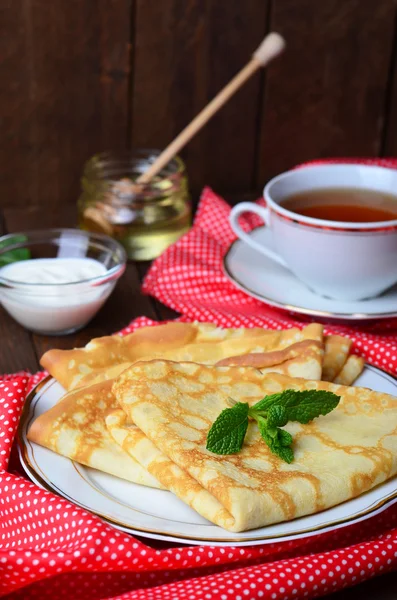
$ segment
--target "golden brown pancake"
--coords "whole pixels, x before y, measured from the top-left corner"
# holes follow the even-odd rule
[[[145,473],[140,465],[133,460],[129,460],[128,468],[123,465],[129,455],[123,455],[124,462],[120,458],[120,449],[110,437],[105,427],[105,418],[108,412],[118,408],[117,402],[111,392],[112,381],[110,378],[120,373],[120,364],[106,369],[106,381],[101,381],[101,374],[98,378],[100,382],[77,388],[63,397],[60,403],[38,418],[33,424],[28,435],[30,439],[60,454],[87,465],[112,474],[117,474],[131,481],[154,487],[162,487],[149,473]],[[284,350],[279,351],[280,355],[264,363],[262,358],[262,364],[276,363],[273,369],[279,372],[288,372],[304,377],[321,370],[322,349],[318,342],[309,340],[291,345]],[[304,346],[295,356],[291,348]],[[121,370],[125,370],[130,364],[122,363]],[[272,370],[271,366],[265,366],[266,371]]]
[[[320,511],[355,497],[397,473],[397,398],[365,389],[340,386],[324,382],[294,379],[278,374],[263,374],[254,368],[226,366],[221,367],[157,360],[137,363],[122,373],[113,386],[114,393],[129,422],[134,424],[140,429],[125,433],[123,415],[120,411],[107,416],[107,425],[121,446],[165,486],[207,519],[228,530],[237,532],[295,518]],[[290,388],[298,390],[329,390],[341,396],[340,403],[334,411],[305,425],[290,422],[285,428],[293,435],[295,459],[289,465],[272,453],[260,437],[256,423],[250,423],[242,450],[236,455],[220,456],[206,450],[206,439],[209,428],[223,409],[229,407],[229,399],[253,404],[265,396]]]
[[[133,482],[153,487],[162,487],[155,478],[151,475],[134,459],[120,448],[110,435],[105,425],[105,418],[108,413],[119,407],[111,390],[113,381],[107,381],[88,388],[81,388],[64,396],[59,403],[36,419],[31,426],[28,432],[28,439],[80,463],[100,470]]]
[[[333,383],[344,385],[349,385],[356,380],[363,370],[365,365],[365,359],[356,355],[350,355],[347,359],[341,370],[335,378]]]
[[[337,335],[324,336],[324,354],[322,376],[322,380],[332,382],[341,370],[347,359],[352,345],[352,341],[345,337]],[[354,382],[352,380],[349,385]]]
[[[58,405],[37,419],[29,432],[30,439],[76,461],[112,474],[117,474],[131,481],[154,487],[161,487],[149,473],[145,473],[140,465],[130,459],[129,468],[117,467],[118,458],[115,453],[120,453],[120,448],[115,446],[114,440],[110,438],[105,426],[105,417],[108,412],[119,407],[111,392],[112,379],[129,367],[131,363],[121,363],[102,370],[92,372],[89,376],[91,383],[83,387],[78,387],[63,398]],[[180,352],[214,356],[227,352],[228,346],[214,349],[214,345],[222,345],[223,338],[234,341],[233,348],[239,348],[242,339],[256,349],[256,340],[265,338],[269,348],[271,344],[277,344],[279,348],[297,337],[316,334],[321,338],[322,330],[311,326],[303,333],[289,329],[289,336],[284,332],[269,336],[269,332],[263,337],[263,330],[224,330],[200,325],[201,342],[194,345],[191,351],[187,345],[175,350]],[[319,341],[309,339],[293,343],[280,350],[257,354],[266,371],[275,371],[303,377],[317,376],[321,373],[322,353],[322,346]],[[164,331],[164,327],[146,328],[150,334],[157,328]],[[117,339],[116,343],[123,339],[113,335],[110,344],[114,342],[113,337]],[[95,429],[95,437],[91,439],[90,433]],[[108,342],[110,338],[99,338]],[[218,341],[212,342],[213,335]],[[167,327],[167,336],[171,330]],[[62,359],[57,366],[62,366]],[[165,352],[163,344],[161,352]],[[152,340],[151,347],[155,347]],[[207,341],[203,341],[206,335]],[[124,460],[129,456],[125,455]]]
[[[238,363],[237,356],[255,354],[261,355],[264,369],[278,370],[293,376],[298,375],[312,379],[321,379],[322,357],[323,325],[311,324],[301,330],[294,328],[282,331],[270,331],[259,328],[245,329],[224,329],[208,323],[179,323],[173,322],[168,324],[142,328],[124,337],[116,335],[94,339],[83,348],[71,350],[51,350],[45,353],[41,360],[42,366],[68,390],[114,378],[136,361],[163,358],[179,361],[191,361],[206,364],[213,364],[233,356]],[[306,365],[302,373],[302,364]]]
[[[259,369],[263,372],[275,372],[291,376],[292,377],[296,376],[308,379],[320,379],[322,371],[323,350],[323,346],[322,342],[314,340],[306,340],[292,344],[282,350],[276,350],[268,352],[259,352],[244,354],[223,359],[217,362],[216,365],[221,366],[249,366]]]

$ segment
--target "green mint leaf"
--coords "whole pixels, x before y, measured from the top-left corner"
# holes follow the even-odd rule
[[[262,417],[258,417],[257,422],[260,433],[262,438],[265,440],[267,444],[271,443],[273,438],[271,434],[275,435],[274,434],[272,428],[268,428],[266,419]]]
[[[276,403],[279,403],[280,397],[282,397],[285,392],[280,392],[282,393],[277,393],[269,395],[265,397],[254,405],[250,407],[250,417],[255,415],[251,415],[251,411],[257,413],[265,413],[261,416],[265,416],[270,406]]]
[[[278,437],[278,428],[276,427],[269,427],[268,423],[265,419],[260,418],[258,422],[258,425],[262,436],[262,431],[264,431],[264,435],[266,435],[269,439],[270,440],[277,441]]]
[[[294,456],[293,449],[289,446],[276,446],[278,447],[271,448],[272,452],[276,455],[280,457],[281,459],[289,464],[293,462]]]
[[[286,407],[280,404],[275,404],[269,407],[267,414],[267,419],[269,427],[282,427],[286,425],[289,419],[287,415],[287,411]]]
[[[268,396],[251,407],[249,415],[254,418],[258,416],[262,416],[268,419],[269,426],[275,426],[282,427],[289,421],[297,421],[303,424],[306,424],[315,418],[321,415],[325,415],[332,411],[338,405],[340,398],[331,392],[320,390],[309,390],[297,391],[289,389],[279,393]]]
[[[207,435],[206,449],[214,453],[222,455],[235,454],[241,450],[248,425],[248,413],[249,407],[248,403],[242,403],[238,402],[231,408],[224,409],[213,424],[210,429]]]
[[[242,448],[248,425],[248,417],[253,418],[257,422],[261,436],[272,452],[288,463],[293,461],[293,452],[292,447],[293,439],[290,433],[282,429],[289,421],[295,421],[306,424],[318,416],[328,414],[338,405],[340,397],[330,392],[321,390],[309,390],[297,391],[291,389],[267,396],[251,407],[246,403],[236,402],[232,408],[224,409],[208,432],[206,448],[210,451],[219,454],[235,454]],[[230,403],[235,402],[229,398]]]
[[[292,463],[294,456],[291,446],[293,440],[291,435],[288,432],[277,427],[269,427],[266,419],[259,417],[257,421],[260,433],[264,441],[265,441],[272,453],[278,456],[287,463]]]
[[[30,259],[31,257],[30,251],[26,248],[21,248],[15,249],[0,254],[0,267],[19,261],[24,260]],[[16,235],[0,242],[0,250],[10,245],[26,242],[27,240],[26,236],[22,235]]]
[[[279,440],[279,435],[280,429],[276,427],[268,427],[267,420],[260,418],[258,421],[258,425],[261,436],[270,448],[271,449],[276,446],[282,445]]]
[[[332,411],[339,403],[340,397],[331,392],[320,390],[307,390],[303,391],[287,390],[283,393],[282,404],[285,410],[285,415],[288,421],[295,421],[306,424],[315,418],[321,415],[325,415]]]
[[[283,429],[279,429],[279,441],[282,447],[283,446],[288,446],[292,445],[293,439],[291,434],[285,430]]]

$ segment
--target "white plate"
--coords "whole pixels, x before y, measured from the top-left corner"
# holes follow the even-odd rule
[[[291,272],[274,261],[262,255],[240,240],[236,240],[231,246],[224,258],[223,263],[224,272],[230,281],[247,294],[270,305],[298,313],[339,320],[356,321],[397,317],[397,285],[378,297],[361,301],[349,302],[335,300],[317,295],[298,279]],[[272,235],[271,231],[265,227],[259,227],[250,234],[256,240],[260,238],[261,242],[274,251]]]
[[[153,489],[128,482],[76,463],[27,440],[26,433],[31,421],[54,405],[64,393],[63,388],[53,379],[46,379],[32,391],[27,400],[19,432],[19,449],[22,465],[32,480],[45,489],[55,492],[76,504],[98,515],[120,530],[146,537],[184,543],[234,546],[253,545],[301,538],[339,528],[368,518],[384,510],[397,500],[397,477],[352,500],[316,514],[254,530],[236,534],[228,532],[208,522],[170,492]],[[397,396],[397,381],[374,367],[366,367],[356,384]]]

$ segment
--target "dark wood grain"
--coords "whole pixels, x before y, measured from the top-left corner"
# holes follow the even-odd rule
[[[0,305],[0,337],[1,341],[0,364],[0,374],[16,372],[22,370],[29,370],[34,373],[38,368],[38,361],[32,341],[32,335],[13,320]],[[6,221],[3,214],[0,211],[0,236],[8,233]]]
[[[71,204],[54,205],[49,210],[39,206],[34,206],[10,208],[5,208],[3,211],[5,223],[9,232],[25,231],[37,229],[44,229],[60,227],[75,228],[77,224],[77,209],[75,205]]]
[[[385,106],[383,134],[383,142],[380,154],[383,156],[391,156],[393,157],[397,155],[397,10],[394,19],[394,43],[393,45],[389,71],[389,79],[386,94],[387,94]]]
[[[163,148],[245,64],[263,37],[266,28],[267,0],[203,0],[168,0],[164,2],[136,0],[132,141],[134,145]],[[207,183],[219,190],[245,191],[251,187],[253,172],[259,97],[260,77],[256,74],[190,143],[182,153],[186,161],[192,189],[196,193]]]
[[[33,373],[39,369],[38,359],[32,341],[31,334],[11,318],[1,306],[0,308],[0,337],[1,341],[0,364],[0,374],[11,373],[28,370]]]
[[[2,46],[0,50],[0,77],[7,91],[1,98],[1,151],[2,179],[1,186],[2,206],[38,205],[49,210],[55,205],[76,201],[79,191],[79,180],[84,162],[93,154],[109,148],[125,147],[128,134],[127,129],[131,0],[51,0],[5,0],[1,5],[0,21]]]
[[[376,156],[380,151],[388,77],[394,30],[395,0],[344,0],[324,0],[317,2],[310,0],[283,0],[273,2],[271,27],[284,35],[288,43],[288,51],[269,68],[266,80],[262,119],[260,152],[258,156],[257,182],[262,185],[268,178],[301,162],[318,157],[341,156]]]
[[[167,0],[160,2],[141,0],[78,0],[45,2],[41,0],[4,0],[0,7],[0,76],[8,91],[1,98],[2,172],[0,186],[2,206],[35,205],[51,210],[53,206],[76,201],[79,191],[79,179],[85,159],[102,149],[124,147],[128,138],[136,145],[164,147],[244,64],[270,25],[285,34],[289,51],[269,68],[263,98],[260,75],[255,76],[184,150],[193,190],[198,191],[207,182],[221,192],[242,192],[262,185],[267,178],[301,161],[319,156],[394,153],[397,136],[396,93],[389,83],[396,0],[327,0],[313,4],[313,0],[245,0]]]

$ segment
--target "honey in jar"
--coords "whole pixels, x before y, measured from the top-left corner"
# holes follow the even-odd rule
[[[138,150],[119,154],[104,153],[95,156],[86,163],[82,179],[82,193],[78,201],[79,225],[84,230],[101,232],[111,236],[123,244],[130,259],[139,261],[150,260],[158,256],[191,227],[191,205],[184,162],[177,156],[147,184],[136,184],[136,180],[159,155],[159,151],[151,150]]]

